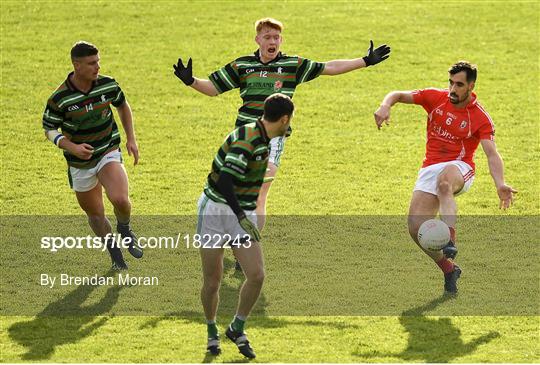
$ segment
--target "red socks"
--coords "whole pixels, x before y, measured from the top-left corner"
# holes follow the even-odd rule
[[[449,259],[445,257],[442,258],[442,259],[436,262],[437,265],[443,272],[445,274],[452,272],[454,269],[454,262]],[[455,246],[456,240],[456,235],[455,228],[453,227],[449,227],[450,233],[450,237],[451,241]]]
[[[436,263],[443,272],[445,274],[452,272],[454,268],[454,263],[450,260],[445,257],[442,258],[442,259],[437,262]]]

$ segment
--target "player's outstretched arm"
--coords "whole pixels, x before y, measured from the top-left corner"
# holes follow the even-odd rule
[[[123,127],[126,134],[126,147],[129,156],[133,156],[134,160],[134,165],[138,164],[139,157],[139,153],[138,146],[136,140],[133,122],[133,117],[131,108],[127,100],[119,106],[117,108],[118,113]]]
[[[210,80],[201,79],[193,77],[192,68],[192,59],[190,58],[185,67],[181,58],[179,58],[177,64],[173,65],[174,71],[174,75],[180,79],[186,86],[189,86],[203,94],[210,96],[218,96],[218,91]]]
[[[487,157],[489,170],[495,184],[500,201],[499,207],[503,209],[509,208],[513,201],[513,194],[519,192],[510,186],[505,184],[504,177],[504,166],[502,158],[498,152],[494,141],[486,139],[482,139],[481,142],[482,147]]]
[[[374,114],[375,121],[379,131],[384,123],[389,124],[390,118],[390,111],[392,106],[398,102],[403,103],[410,104],[414,103],[413,95],[411,91],[394,91],[387,94],[383,100],[381,104]]]
[[[385,44],[382,45],[375,49],[373,47],[373,41],[370,41],[370,46],[368,50],[367,55],[361,58],[341,60],[326,61],[324,70],[322,72],[323,75],[337,75],[361,68],[377,64],[385,60],[390,56],[391,48]]]

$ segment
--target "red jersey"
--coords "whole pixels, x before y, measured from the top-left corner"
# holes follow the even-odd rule
[[[422,106],[428,114],[427,123],[427,132],[426,153],[422,168],[433,164],[455,160],[461,160],[468,163],[474,170],[475,166],[473,160],[475,152],[481,139],[494,140],[495,129],[491,117],[477,101],[476,94],[472,93],[472,101],[464,108],[458,109],[449,101],[447,89],[428,88],[414,91],[413,95],[414,103]]]

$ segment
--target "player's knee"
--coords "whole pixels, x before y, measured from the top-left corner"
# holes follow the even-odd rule
[[[123,194],[119,194],[117,195],[113,195],[109,197],[109,199],[111,203],[115,208],[124,210],[128,210],[131,208],[131,204],[128,196]]]
[[[218,275],[208,275],[210,276],[206,276],[205,275],[203,287],[204,285],[204,290],[208,292],[218,292],[220,287],[221,279],[222,278]]]
[[[102,224],[106,221],[106,217],[105,216],[104,211],[100,212],[85,212],[87,213],[88,221],[91,226],[97,225],[101,225]]]
[[[437,184],[437,194],[440,195],[446,195],[451,194],[453,193],[452,184],[448,181],[445,179],[441,179]]]
[[[248,274],[247,276],[247,280],[256,285],[262,286],[265,279],[265,273],[264,269],[261,268],[261,269],[255,271]]]

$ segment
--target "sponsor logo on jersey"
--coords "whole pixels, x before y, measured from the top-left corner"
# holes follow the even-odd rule
[[[463,120],[460,125],[460,128],[463,129],[467,126],[467,121]]]
[[[440,126],[434,126],[432,129],[431,136],[441,138],[451,143],[456,143],[456,142],[459,138],[453,135],[452,133]]]
[[[77,105],[73,105],[69,107],[68,108],[68,112],[74,111],[79,109],[79,106]]]
[[[276,82],[275,80],[274,87],[274,91],[279,91],[283,86],[283,82],[279,80],[277,80]]]
[[[224,165],[224,166],[233,170],[241,174],[244,174],[245,172],[245,170],[229,162],[226,162]]]
[[[259,89],[266,89],[274,87],[276,85],[270,82],[260,82],[256,81],[254,82],[249,82],[249,86],[250,88]]]

